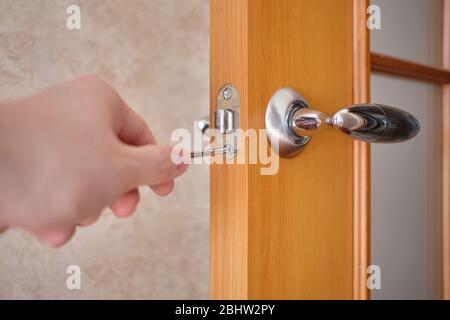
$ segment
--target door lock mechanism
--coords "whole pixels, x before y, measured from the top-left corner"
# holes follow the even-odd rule
[[[220,89],[217,98],[217,106],[213,113],[213,117],[212,122],[213,126],[211,127],[210,117],[208,116],[200,119],[197,123],[198,129],[204,134],[208,133],[208,129],[214,129],[216,134],[220,134],[225,136],[234,133],[239,127],[240,94],[236,87],[231,84],[227,84]],[[224,154],[227,158],[232,157],[239,151],[232,144],[226,143],[226,144],[205,150],[191,152],[191,158],[205,157],[214,156],[220,154]],[[227,139],[222,139],[223,141],[227,141]]]

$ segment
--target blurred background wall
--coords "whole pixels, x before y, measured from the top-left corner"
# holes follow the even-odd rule
[[[203,0],[9,0],[0,0],[0,102],[32,94],[50,85],[72,78],[81,73],[96,73],[116,88],[125,100],[148,122],[160,143],[170,144],[170,135],[173,130],[181,127],[193,130],[193,121],[209,113],[209,0]],[[142,201],[135,215],[128,220],[119,220],[106,211],[96,225],[80,229],[68,245],[59,249],[47,249],[27,235],[13,229],[0,236],[0,298],[60,298],[199,299],[208,298],[209,280],[209,182],[207,167],[193,166],[186,175],[177,180],[174,192],[166,198],[158,198],[145,188],[141,190]],[[82,289],[70,291],[66,287],[66,267],[73,264],[80,265],[82,272]],[[67,30],[66,25],[66,7],[74,3],[81,7],[81,30]]]
[[[381,290],[375,290],[371,292],[372,299],[436,299],[442,297],[442,143],[442,86],[434,84],[382,74],[372,73],[371,80],[371,97],[373,102],[396,106],[412,113],[421,123],[421,132],[417,137],[405,143],[388,145],[372,144],[371,149],[371,263],[381,268]],[[443,38],[443,0],[372,0],[371,3],[379,6],[381,11],[382,29],[371,31],[371,50],[380,53],[436,67],[442,68]]]

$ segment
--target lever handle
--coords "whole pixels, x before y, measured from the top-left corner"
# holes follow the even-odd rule
[[[332,127],[358,140],[373,143],[392,143],[405,141],[411,139],[419,133],[420,127],[418,120],[409,113],[394,107],[376,104],[358,104],[340,110],[330,117],[311,109],[307,108],[302,108],[296,111],[293,116],[292,125],[295,133],[301,136],[311,136],[314,131],[320,132],[322,126]]]
[[[356,104],[340,110],[331,116],[309,108],[308,104],[305,99],[292,89],[286,88],[278,91],[271,99],[266,111],[266,130],[268,138],[271,144],[282,157],[292,157],[303,149],[314,135],[333,128],[358,140],[373,143],[394,143],[409,140],[418,134],[420,130],[420,125],[417,119],[409,113],[394,107],[377,104]]]

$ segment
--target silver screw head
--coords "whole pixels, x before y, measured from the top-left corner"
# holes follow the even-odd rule
[[[230,88],[226,88],[223,92],[223,96],[225,100],[230,100],[232,98],[233,94],[233,90]]]

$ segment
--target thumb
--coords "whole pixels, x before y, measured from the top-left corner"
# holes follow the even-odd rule
[[[124,174],[129,178],[129,183],[128,188],[133,188],[144,185],[154,186],[170,182],[185,172],[188,166],[184,163],[176,164],[171,160],[172,147],[153,145],[146,145],[137,147],[133,146],[125,146],[125,154],[128,164],[125,168]]]

